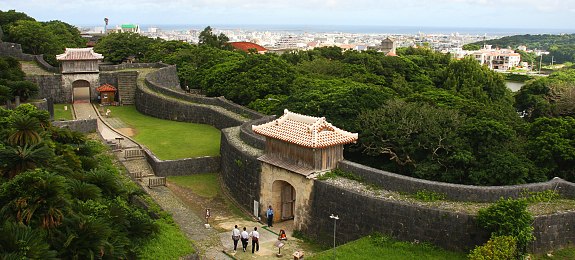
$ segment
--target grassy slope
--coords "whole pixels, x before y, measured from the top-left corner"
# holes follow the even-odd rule
[[[163,160],[167,160],[198,157],[205,156],[215,156],[219,155],[220,139],[220,131],[212,126],[159,119],[141,114],[136,110],[134,106],[124,106],[120,107],[110,107],[112,117],[118,117],[131,127],[136,129],[136,133],[133,138],[150,149],[157,156]]]
[[[177,226],[167,223],[165,220],[161,219],[157,221],[160,227],[160,232],[151,238],[143,244],[138,253],[141,259],[176,259],[194,253],[194,250],[190,242],[178,228]]]
[[[203,174],[197,174],[190,176],[172,176],[168,177],[168,180],[175,183],[179,186],[187,188],[191,190],[196,194],[202,197],[208,198],[212,198],[218,195],[219,191],[219,185],[217,175],[213,173],[205,173]]]
[[[355,259],[359,260],[384,259],[388,260],[423,259],[429,260],[438,259],[448,259],[452,260],[463,259],[467,259],[466,254],[446,251],[426,244],[414,244],[407,242],[399,242],[390,240],[380,245],[376,245],[372,242],[372,238],[370,236],[336,247],[336,255],[337,259]],[[333,259],[333,249],[330,249],[305,259],[314,260]]]
[[[70,104],[54,104],[54,120],[71,120],[73,119],[72,112],[72,105]],[[67,106],[68,110],[64,110],[64,106]]]

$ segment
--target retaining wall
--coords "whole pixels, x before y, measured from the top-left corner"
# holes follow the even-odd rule
[[[210,173],[219,172],[220,168],[220,157],[209,157],[189,158],[177,160],[160,160],[150,151],[144,148],[146,159],[152,168],[155,175],[164,177],[171,176],[175,176],[190,175],[202,173]]]
[[[409,177],[380,170],[348,161],[342,161],[338,163],[338,168],[352,173],[362,178],[365,182],[374,184],[387,190],[402,192],[415,193],[422,190],[432,191],[445,194],[449,200],[460,201],[487,202],[496,202],[500,197],[509,198],[518,198],[524,191],[537,192],[547,190],[555,190],[565,197],[571,198],[575,198],[575,184],[566,181],[559,178],[546,182],[521,185],[503,186],[479,186],[452,184],[425,180]]]
[[[261,163],[257,158],[263,154],[263,151],[254,148],[242,142],[239,135],[239,127],[222,129],[220,152],[221,158],[220,164],[221,166],[221,178],[230,194],[238,204],[250,212],[253,212],[254,201],[260,201],[260,187]]]
[[[71,130],[84,133],[89,133],[96,132],[97,130],[97,119],[81,119],[79,120],[58,121],[54,121],[53,120],[52,125],[63,128],[68,128]]]
[[[315,181],[313,194],[311,218],[315,223],[307,227],[304,233],[322,243],[328,245],[333,242],[333,219],[328,217],[332,214],[338,215],[340,219],[337,223],[337,234],[338,244],[342,244],[376,232],[387,234],[404,241],[412,241],[429,242],[446,249],[464,252],[484,243],[489,239],[490,234],[477,225],[475,215],[419,206],[402,202],[385,200],[356,193],[322,181]],[[533,226],[536,239],[529,247],[530,252],[542,253],[568,245],[572,245],[575,240],[575,211],[536,217]]]
[[[20,44],[7,42],[0,42],[0,56],[8,56],[24,61],[35,61],[39,66],[48,71],[54,73],[58,73],[59,69],[49,64],[43,59],[43,55],[37,55],[27,54],[23,53],[22,49]]]
[[[100,71],[114,71],[126,69],[147,68],[159,68],[168,66],[168,65],[161,63],[122,63],[124,64],[112,65],[100,65],[99,68]]]
[[[211,125],[219,129],[242,125],[247,119],[220,107],[203,105],[167,97],[161,94],[169,90],[169,86],[164,85],[168,82],[178,82],[175,70],[175,66],[160,68],[157,72],[150,73],[146,78],[146,86],[138,86],[136,90],[136,99],[135,101],[136,109],[141,113],[159,118],[177,121],[190,122]]]

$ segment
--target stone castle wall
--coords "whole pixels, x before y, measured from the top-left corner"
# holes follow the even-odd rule
[[[52,125],[62,128],[68,128],[71,130],[84,133],[89,133],[96,132],[97,130],[97,119],[82,119],[78,120],[56,121],[52,121]]]
[[[210,156],[194,158],[189,158],[177,160],[159,160],[149,149],[144,149],[145,151],[146,159],[152,168],[155,175],[164,177],[171,176],[182,176],[203,173],[212,173],[219,172],[220,168],[220,157],[210,157]]]
[[[333,240],[333,220],[329,218],[329,214],[339,214],[337,238],[340,244],[377,232],[389,234],[399,239],[409,241],[417,240],[430,242],[447,249],[465,251],[470,249],[487,241],[489,234],[477,226],[473,215],[423,207],[401,202],[387,201],[362,195],[330,184],[324,181],[315,181],[311,195],[309,215],[310,224],[300,226],[305,234],[325,244],[330,244]],[[263,139],[251,132],[251,125],[266,122],[272,119],[259,117],[254,121],[247,121],[251,116],[241,117],[230,115],[229,111],[217,105],[205,105],[202,98],[188,94],[179,90],[176,85],[167,87],[162,82],[176,82],[175,68],[163,68],[146,79],[147,88],[138,87],[136,97],[136,106],[140,112],[165,119],[210,124],[222,130],[220,154],[220,173],[224,186],[241,207],[252,212],[255,201],[260,202],[262,175],[262,163],[256,159],[263,154]],[[343,160],[337,167],[361,176],[369,183],[373,183],[390,190],[414,192],[424,189],[445,193],[449,198],[456,200],[493,201],[502,196],[515,196],[525,189],[536,191],[556,188],[563,196],[574,197],[574,184],[560,180],[554,180],[545,183],[502,187],[479,187],[432,182],[420,180],[378,170]],[[531,252],[541,252],[572,244],[575,236],[573,228],[575,212],[567,212],[559,214],[537,217],[533,225],[537,239],[530,247]],[[260,212],[264,208],[260,205]]]
[[[57,67],[54,67],[46,62],[43,58],[43,55],[37,55],[27,54],[23,53],[22,49],[20,44],[7,42],[0,42],[0,56],[7,56],[15,58],[19,60],[28,61],[35,61],[39,66],[48,71],[54,73],[58,73],[59,71]]]
[[[487,202],[496,202],[500,197],[509,198],[518,198],[524,191],[537,192],[548,190],[555,190],[565,197],[571,198],[575,198],[575,184],[556,178],[548,182],[519,185],[505,186],[478,186],[454,184],[419,179],[375,169],[367,166],[344,160],[338,163],[338,168],[356,175],[362,178],[365,182],[374,184],[384,189],[394,191],[411,193],[415,193],[422,190],[432,191],[444,194],[449,200],[458,201]]]

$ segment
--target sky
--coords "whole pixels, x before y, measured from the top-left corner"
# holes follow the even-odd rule
[[[75,25],[104,25],[104,17],[109,18],[110,25],[129,23],[153,25],[181,24],[200,25],[234,24],[243,25],[359,25],[386,26],[407,26],[481,28],[537,28],[564,29],[568,32],[575,32],[575,0],[259,0],[255,1],[239,0],[0,0],[0,10],[5,11],[13,9],[25,13],[39,21],[59,20]]]

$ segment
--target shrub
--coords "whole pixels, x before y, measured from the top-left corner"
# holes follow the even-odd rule
[[[429,202],[437,201],[446,199],[446,194],[437,192],[425,190],[420,190],[413,196],[417,199],[422,201]]]
[[[500,198],[496,203],[485,209],[480,210],[477,219],[479,225],[491,232],[491,236],[513,236],[517,241],[517,251],[518,255],[522,255],[526,253],[527,246],[530,241],[534,240],[532,223],[533,219],[532,215],[527,210],[527,201],[524,199],[506,199]]]
[[[481,246],[478,246],[474,249],[473,249],[469,255],[469,260],[508,260],[515,259],[517,255],[517,241],[514,237],[510,236],[494,236],[485,244]]]

